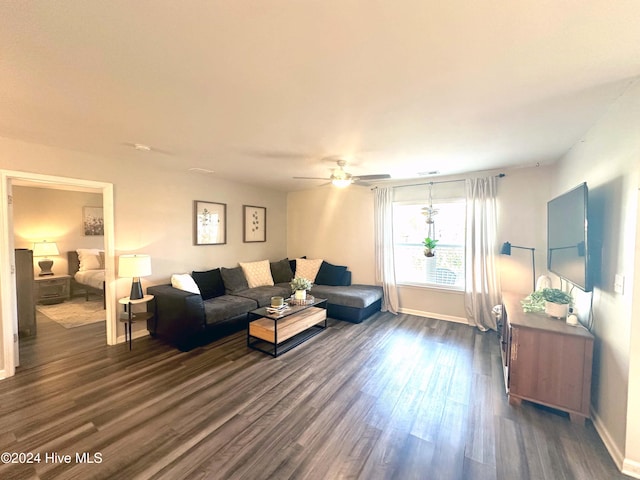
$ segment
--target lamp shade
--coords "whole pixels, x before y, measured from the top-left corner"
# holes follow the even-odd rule
[[[504,255],[511,255],[511,246],[510,242],[506,242],[502,245],[500,253]]]
[[[33,257],[40,257],[57,256],[59,255],[59,251],[55,242],[48,242],[44,241],[42,242],[38,242],[34,243],[33,252]]]
[[[151,275],[151,261],[149,255],[139,254],[133,255],[123,255],[119,256],[119,264],[118,273],[120,277],[129,277],[136,278]]]

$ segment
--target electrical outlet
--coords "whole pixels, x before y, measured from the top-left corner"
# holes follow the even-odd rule
[[[614,283],[614,292],[620,294],[624,294],[624,276],[620,274],[616,274],[615,276]]]

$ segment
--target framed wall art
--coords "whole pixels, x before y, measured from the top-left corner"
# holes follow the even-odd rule
[[[82,223],[83,233],[84,236],[104,236],[104,224],[103,207],[84,206],[83,209]]]
[[[243,240],[245,243],[256,242],[266,242],[266,207],[262,207],[245,205],[243,207]]]
[[[194,245],[209,245],[226,244],[226,204],[213,202],[201,201],[194,201]]]

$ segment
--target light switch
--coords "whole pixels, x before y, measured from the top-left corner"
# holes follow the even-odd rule
[[[614,291],[615,293],[624,294],[624,276],[619,274],[615,274],[614,285]]]

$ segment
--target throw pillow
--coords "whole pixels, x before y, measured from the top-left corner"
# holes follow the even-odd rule
[[[243,271],[241,267],[229,268],[220,267],[220,270],[226,293],[231,294],[248,288],[248,284]]]
[[[290,268],[294,276],[295,276],[296,268],[296,259],[291,259],[293,260],[289,260]],[[307,257],[305,256],[301,256],[303,257],[297,257],[299,258],[306,259]]]
[[[100,269],[105,269],[105,252],[103,251],[99,251],[99,255]]]
[[[225,288],[219,268],[206,271],[193,271],[192,276],[199,289],[204,300],[205,300],[221,296],[225,294]]]
[[[243,271],[248,284],[249,288],[253,288],[261,286],[273,286],[274,282],[271,274],[270,265],[268,260],[262,260],[264,261],[250,262],[240,262],[240,265]]]
[[[173,287],[182,290],[196,294],[200,294],[200,290],[193,279],[189,274],[174,274],[171,278],[171,283]]]
[[[101,270],[100,259],[100,251],[97,249],[77,249],[77,251],[79,262],[79,271],[96,270]]]
[[[293,277],[293,273],[290,265],[290,261],[286,258],[282,260],[277,262],[272,262],[270,265],[271,272],[274,283],[286,283],[290,282]]]
[[[340,286],[345,286],[345,274],[347,270],[347,266],[339,266],[333,265],[323,260],[315,280],[315,283],[319,285]]]
[[[322,259],[308,259],[296,258],[296,267],[295,278],[305,278],[311,281],[311,282],[315,282],[316,277],[321,265],[323,261]]]

